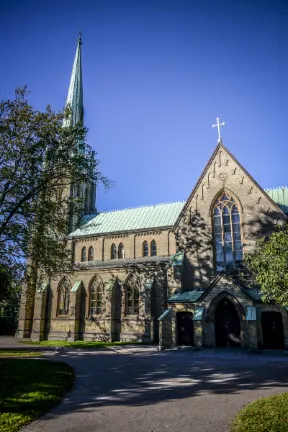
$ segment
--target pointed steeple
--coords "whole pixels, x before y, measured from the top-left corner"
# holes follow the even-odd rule
[[[76,123],[80,122],[84,125],[83,96],[82,68],[81,50],[82,42],[82,36],[80,31],[79,35],[75,57],[71,76],[66,106],[70,106],[72,113],[71,117],[63,121],[63,126],[75,125]]]

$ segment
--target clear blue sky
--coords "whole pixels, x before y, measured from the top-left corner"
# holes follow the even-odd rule
[[[62,0],[55,1],[3,0],[0,6],[1,51],[0,90],[1,99],[12,97],[15,87],[27,84],[31,92],[30,101],[35,108],[42,109],[49,103],[57,111],[65,105],[79,29],[83,32],[83,66],[85,123],[89,130],[89,142],[98,153],[103,173],[116,182],[116,187],[106,194],[100,189],[97,199],[99,210],[116,209],[156,203],[183,200],[187,198],[217,144],[217,133],[211,126],[218,115],[226,124],[222,132],[224,144],[264,188],[287,185],[288,128],[287,113],[288,90],[287,86],[288,68],[287,52],[288,38],[288,0],[277,1],[253,0],[231,1],[136,0],[132,1]]]

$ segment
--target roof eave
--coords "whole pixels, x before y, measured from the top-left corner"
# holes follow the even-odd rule
[[[174,224],[172,225],[156,227],[151,227],[143,229],[135,229],[120,231],[114,231],[99,233],[93,233],[82,235],[73,235],[69,234],[66,238],[71,239],[86,238],[91,237],[104,237],[113,235],[120,235],[124,234],[124,235],[128,234],[139,233],[145,232],[153,230],[153,231],[158,230],[164,231],[169,229],[172,230],[174,226]]]

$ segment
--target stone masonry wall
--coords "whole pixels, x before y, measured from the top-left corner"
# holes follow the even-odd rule
[[[286,217],[261,189],[257,185],[221,144],[211,159],[197,185],[187,202],[186,207],[178,224],[175,228],[176,239],[179,250],[185,250],[188,264],[185,270],[184,281],[192,282],[194,286],[207,287],[215,275],[214,263],[212,218],[214,202],[224,189],[234,197],[240,214],[241,222],[243,250],[244,254],[251,252],[259,235],[271,231],[276,222],[284,222]]]

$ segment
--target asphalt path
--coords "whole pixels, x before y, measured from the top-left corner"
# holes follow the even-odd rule
[[[185,350],[158,352],[152,349],[131,349],[84,351],[70,351],[62,350],[45,353],[45,358],[65,361],[73,367],[76,373],[76,380],[74,388],[65,398],[61,404],[43,417],[22,430],[26,432],[161,432],[165,431],[182,432],[201,432],[230,431],[229,425],[236,412],[252,400],[269,395],[288,391],[287,356],[248,354],[242,351],[203,350],[199,351]]]

